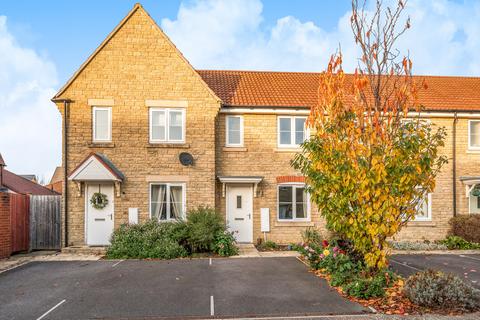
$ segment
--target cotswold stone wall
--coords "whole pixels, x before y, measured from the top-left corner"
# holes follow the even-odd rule
[[[99,152],[104,154],[125,174],[126,179],[121,188],[122,194],[114,199],[115,227],[128,221],[128,207],[139,208],[139,219],[144,222],[149,216],[149,180],[158,180],[158,182],[181,181],[186,183],[187,194],[186,199],[187,208],[203,205],[215,206],[215,119],[220,105],[195,72],[142,8],[138,8],[86,67],[60,97],[74,100],[70,107],[68,145],[68,170],[69,174],[90,152]],[[179,145],[163,144],[149,144],[149,108],[146,104],[146,100],[171,100],[173,106],[186,103],[186,143]],[[77,187],[73,182],[69,182],[68,208],[69,245],[83,245],[85,241],[85,203],[84,189],[78,194]],[[92,144],[92,106],[88,104],[88,99],[113,99],[112,112],[112,142],[107,144]],[[195,161],[194,166],[188,167],[182,166],[178,160],[179,153],[184,151],[193,154]],[[63,105],[58,103],[59,110],[63,113]]]
[[[271,232],[267,234],[267,238],[274,241],[287,244],[301,240],[300,232],[309,226],[317,226],[326,236],[325,222],[320,216],[315,205],[311,203],[311,222],[280,222],[277,218],[277,176],[299,175],[290,165],[290,161],[294,156],[295,150],[285,151],[277,148],[277,116],[261,114],[244,114],[244,148],[225,148],[225,115],[221,114],[217,120],[217,131],[216,166],[218,175],[254,175],[263,176],[264,180],[259,187],[259,194],[254,200],[253,224],[254,228],[254,240],[264,235],[260,232],[260,208],[269,208]],[[449,229],[448,221],[453,215],[452,148],[452,129],[453,119],[436,119],[431,119],[433,124],[445,127],[448,135],[441,153],[447,155],[449,161],[438,176],[435,191],[432,195],[432,221],[412,221],[394,239],[414,241],[443,239],[447,234]],[[466,145],[458,136],[457,145],[458,177],[466,172],[466,168],[470,168],[469,172],[473,174],[475,170],[475,162],[472,157],[480,157],[480,153],[473,155],[466,153]],[[465,212],[468,208],[468,204],[465,199],[465,188],[457,181],[458,212]],[[217,182],[217,209],[225,215],[226,207],[225,199],[222,195],[221,184]],[[457,134],[466,139],[466,132],[462,132],[465,120],[460,120]]]

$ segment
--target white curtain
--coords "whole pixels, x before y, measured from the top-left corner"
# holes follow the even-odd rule
[[[171,219],[182,218],[183,216],[183,208],[182,203],[183,205],[182,192],[182,187],[180,186],[171,186],[170,189],[170,217]]]
[[[151,190],[152,190],[151,198],[152,204],[151,202],[152,208],[152,218],[154,218],[162,220],[166,220],[166,205],[165,200],[166,190],[166,186],[164,185],[153,185]]]

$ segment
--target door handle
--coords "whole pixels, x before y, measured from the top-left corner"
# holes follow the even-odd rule
[[[251,220],[251,214],[248,214],[249,219]]]

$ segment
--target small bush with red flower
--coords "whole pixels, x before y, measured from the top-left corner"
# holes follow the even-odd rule
[[[330,241],[324,240],[320,242],[303,242],[296,247],[309,264],[311,268],[323,274],[328,280],[331,286],[337,287],[341,287],[342,291],[353,297],[365,299],[385,296],[385,290],[393,284],[397,278],[394,273],[386,269],[377,271],[374,271],[366,266],[359,255],[355,253],[353,247],[349,241],[338,239],[334,239]]]

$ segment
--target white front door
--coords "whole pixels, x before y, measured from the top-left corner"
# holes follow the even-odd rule
[[[110,245],[110,237],[113,231],[114,225],[114,186],[110,183],[90,183],[86,185],[86,243],[93,246],[98,245]],[[103,209],[97,209],[93,207],[90,201],[94,193],[99,192],[107,196],[108,204]]]
[[[249,243],[253,242],[253,191],[251,186],[231,185],[227,186],[226,201],[226,212],[227,224],[230,230],[235,232],[234,235],[238,243],[239,242],[244,242]]]

